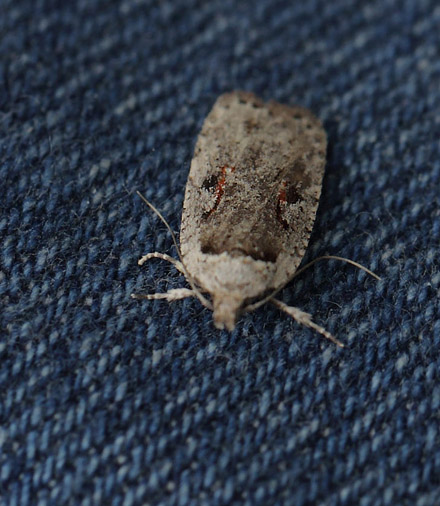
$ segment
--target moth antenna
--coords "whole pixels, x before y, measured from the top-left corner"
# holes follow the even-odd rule
[[[174,233],[169,224],[160,211],[150,202],[138,191],[136,191],[137,194],[144,202],[161,220],[165,225],[171,236],[175,247],[177,251],[179,259],[183,267],[186,279],[190,285],[196,296],[202,304],[210,310],[214,309],[210,301],[204,297],[200,291],[196,286],[193,279],[189,273],[184,263],[178,243]]]
[[[308,263],[304,266],[296,271],[292,277],[285,283],[275,290],[270,294],[261,300],[247,306],[242,310],[246,312],[252,311],[258,308],[268,302],[289,283],[296,277],[313,265],[317,262],[322,260],[326,260],[332,259],[342,261],[350,264],[364,271],[373,277],[377,280],[381,281],[381,278],[373,272],[367,268],[356,262],[352,260],[342,257],[330,255],[325,255],[315,259]]]
[[[292,280],[307,269],[320,260],[331,259],[342,261],[350,264],[364,271],[371,276],[377,280],[380,281],[382,278],[364,266],[352,260],[342,257],[330,255],[324,255],[313,260],[295,272],[291,279]]]

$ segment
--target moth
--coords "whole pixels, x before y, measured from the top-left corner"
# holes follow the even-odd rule
[[[132,294],[133,298],[174,300],[195,296],[212,311],[216,328],[233,330],[240,314],[257,308],[269,301],[301,323],[317,331],[340,346],[340,342],[322,327],[312,321],[311,315],[295,307],[287,305],[274,297],[295,275],[306,250],[315,219],[320,197],[326,159],[326,134],[320,121],[307,109],[297,106],[288,106],[272,101],[265,103],[251,92],[237,91],[221,95],[206,118],[196,144],[185,192],[180,233],[180,251],[171,228],[158,210],[141,195],[145,202],[156,212],[172,235],[181,260],[156,252],[145,255],[138,262],[140,266],[152,257],[170,261],[186,278],[191,288],[172,289],[165,293],[149,294]],[[349,260],[376,277],[371,271]],[[209,294],[211,301],[202,293]]]

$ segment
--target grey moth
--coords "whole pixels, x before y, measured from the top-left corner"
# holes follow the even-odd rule
[[[312,321],[309,314],[275,299],[274,295],[294,277],[308,244],[320,197],[326,157],[326,135],[321,123],[309,110],[301,107],[283,105],[273,101],[265,103],[252,93],[237,91],[221,95],[206,118],[196,144],[185,192],[180,233],[180,261],[161,253],[150,253],[138,260],[140,265],[152,258],[161,258],[169,261],[184,274],[191,287],[170,290],[166,293],[150,294],[133,294],[134,298],[175,300],[195,295],[204,305],[213,310],[214,324],[219,328],[233,329],[240,314],[254,309],[269,301],[293,317],[298,322],[314,329],[341,346],[343,345],[323,328]],[[157,209],[145,199],[147,203],[171,229]]]

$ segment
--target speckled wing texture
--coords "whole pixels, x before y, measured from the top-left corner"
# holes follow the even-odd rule
[[[215,297],[217,293],[241,293],[242,300],[257,297],[286,283],[295,272],[305,252],[314,222],[319,200],[325,164],[326,136],[320,121],[308,110],[300,107],[283,105],[272,101],[265,103],[252,93],[236,91],[219,97],[205,121],[197,141],[186,188],[180,238],[182,255],[188,271],[200,286]]]

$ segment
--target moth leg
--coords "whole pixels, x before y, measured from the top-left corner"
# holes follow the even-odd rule
[[[340,347],[344,347],[344,344],[339,341],[326,330],[322,327],[312,321],[310,314],[303,311],[296,307],[287,305],[281,301],[273,298],[271,302],[280,309],[292,317],[295,321],[316,331]]]
[[[176,289],[171,289],[167,292],[163,293],[143,294],[131,294],[131,298],[136,299],[141,299],[154,300],[163,299],[169,301],[169,302],[193,296],[198,296],[194,290],[185,288],[178,288]],[[141,257],[138,261],[138,265],[141,266],[147,261],[152,258],[158,258],[170,262],[177,270],[183,274],[185,274],[183,266],[181,262],[166,254],[157,252],[152,252]]]
[[[152,258],[158,258],[167,261],[173,265],[177,270],[183,274],[185,274],[185,272],[181,262],[166,254],[157,252],[153,252],[145,255],[141,257],[138,261],[138,265],[141,266],[147,261],[151,259]]]
[[[178,288],[176,289],[171,289],[167,292],[163,293],[145,294],[131,294],[131,298],[136,299],[144,299],[151,300],[164,299],[170,302],[173,301],[178,300],[189,297],[196,296],[196,292],[194,290],[185,288]]]

